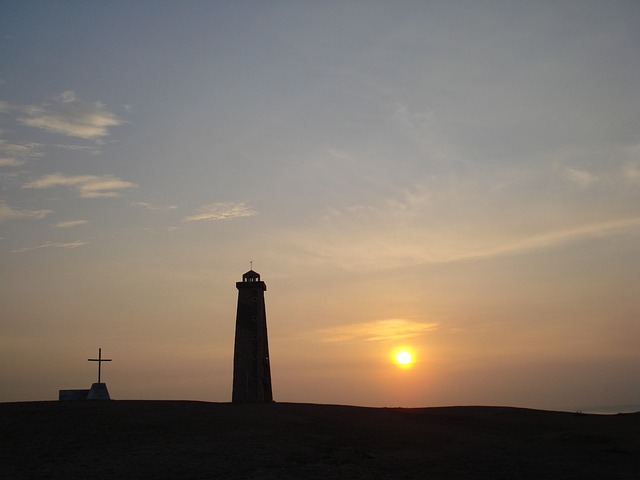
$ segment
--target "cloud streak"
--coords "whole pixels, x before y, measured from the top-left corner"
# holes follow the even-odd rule
[[[74,249],[88,244],[88,242],[78,241],[74,242],[60,243],[48,242],[32,247],[28,247],[12,250],[12,253],[21,253],[41,249],[49,248],[53,248]]]
[[[386,319],[376,321],[345,325],[327,329],[320,330],[314,333],[324,342],[388,342],[402,340],[422,335],[431,332],[438,328],[438,324],[433,322],[425,323],[404,319]]]
[[[141,208],[152,211],[162,212],[166,212],[178,209],[178,207],[174,205],[164,206],[160,206],[154,205],[148,202],[135,201],[131,203],[132,206]]]
[[[257,215],[256,211],[247,206],[245,202],[219,202],[199,207],[197,212],[184,218],[183,221],[198,221],[221,220],[243,217],[249,217]]]
[[[470,253],[466,255],[462,255],[456,259],[476,258],[496,256],[505,254],[518,253],[536,249],[547,248],[588,238],[600,237],[619,233],[636,229],[640,227],[640,217],[626,218],[585,225],[566,229],[562,229],[539,235],[529,237],[515,242],[502,245],[492,249]]]
[[[64,144],[55,144],[54,147],[64,150],[79,152],[86,152],[93,155],[97,155],[101,153],[101,149],[99,147],[92,145],[86,145]]]
[[[89,222],[86,220],[75,220],[71,221],[62,221],[52,225],[53,227],[60,228],[72,228],[81,225],[87,224]]]
[[[38,106],[33,105],[20,108],[22,115],[18,118],[19,122],[25,125],[73,137],[88,139],[96,139],[108,135],[108,127],[120,125],[124,122],[111,112],[100,102],[90,103],[78,99],[73,91],[65,91],[54,98],[54,102]]]
[[[116,197],[120,196],[122,190],[126,190],[136,188],[137,184],[109,175],[96,176],[94,175],[80,175],[70,176],[59,173],[54,173],[27,183],[21,188],[30,189],[43,189],[61,186],[69,188],[73,190],[82,198],[103,198]]]
[[[16,158],[12,157],[0,157],[0,167],[11,167],[20,166],[24,164],[25,162]]]
[[[323,216],[313,228],[301,228],[279,233],[279,238],[287,243],[289,252],[300,252],[300,261],[322,265],[338,264],[345,269],[379,269],[400,267],[420,263],[444,263],[517,254],[560,246],[568,243],[640,230],[640,217],[634,214],[632,206],[636,197],[634,185],[626,179],[634,176],[634,169],[623,178],[617,173],[616,178],[601,186],[612,191],[617,185],[621,198],[628,200],[614,213],[594,203],[585,204],[582,198],[568,193],[551,192],[547,198],[532,197],[528,192],[515,192],[522,184],[517,175],[512,183],[502,182],[503,178],[494,178],[492,183],[499,186],[492,189],[489,181],[483,181],[476,185],[464,183],[442,187],[413,189],[381,201],[333,209]],[[578,175],[580,195],[592,180]],[[506,203],[507,195],[511,195],[511,204]],[[484,188],[484,195],[479,192],[480,186]],[[499,208],[502,215],[495,215]]]
[[[22,210],[14,209],[6,203],[0,201],[0,222],[17,219],[41,219],[53,212],[50,210]]]

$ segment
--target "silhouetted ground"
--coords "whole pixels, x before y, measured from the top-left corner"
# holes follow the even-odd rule
[[[2,478],[95,479],[101,478],[136,479],[358,479],[362,478],[437,479],[640,479],[640,413],[604,416],[497,407],[462,407],[407,409],[382,409],[342,406],[297,404],[241,405],[169,401],[88,401],[84,402],[41,402],[0,404],[0,474]]]

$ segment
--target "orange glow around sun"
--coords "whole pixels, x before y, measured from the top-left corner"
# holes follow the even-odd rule
[[[399,367],[404,368],[409,368],[414,361],[413,355],[410,350],[406,349],[407,348],[403,348],[396,351],[393,356],[395,362]]]

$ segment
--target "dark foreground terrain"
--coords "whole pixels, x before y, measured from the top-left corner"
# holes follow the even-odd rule
[[[0,474],[2,478],[92,479],[96,478],[205,479],[226,478],[249,479],[345,479],[354,478],[489,479],[640,479],[640,413],[604,416],[497,407],[463,407],[408,409],[383,409],[322,405],[294,404],[242,405],[168,401],[91,401],[85,402],[41,402],[0,404]]]

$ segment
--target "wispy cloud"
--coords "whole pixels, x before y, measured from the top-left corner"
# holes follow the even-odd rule
[[[123,121],[104,107],[106,106],[100,102],[89,103],[78,99],[73,91],[65,91],[54,98],[54,102],[38,106],[33,105],[20,108],[23,116],[17,119],[22,124],[74,137],[89,139],[99,138],[108,135],[108,127],[121,125]]]
[[[71,221],[62,221],[52,225],[53,227],[60,228],[70,228],[75,227],[81,225],[87,224],[89,222],[86,220],[73,220]]]
[[[188,216],[183,219],[185,221],[221,220],[242,217],[249,217],[257,215],[256,211],[247,206],[245,202],[220,202],[200,207],[195,214]]]
[[[132,206],[141,208],[153,211],[165,212],[175,210],[179,207],[174,205],[164,206],[159,206],[151,204],[152,203],[136,201],[131,203]]]
[[[86,145],[64,144],[55,144],[54,147],[65,150],[84,152],[94,155],[100,154],[102,150],[98,147],[93,145]]]
[[[625,179],[629,182],[633,184],[640,184],[640,159],[635,161],[630,161],[623,165],[622,169],[622,173]]]
[[[3,139],[0,139],[0,167],[7,167],[22,166],[29,158],[41,157],[42,153],[39,149],[40,145],[33,143],[27,143],[23,144],[17,143],[10,143]]]
[[[569,179],[575,183],[583,187],[588,187],[594,183],[597,182],[598,178],[595,174],[586,170],[582,170],[574,168],[566,168],[566,173]]]
[[[345,325],[327,329],[320,330],[314,333],[324,342],[358,342],[362,341],[383,342],[397,341],[414,337],[428,333],[438,328],[438,324],[433,322],[419,322],[406,319],[386,319],[376,321]]]
[[[75,190],[80,197],[85,198],[97,198],[116,197],[120,196],[120,191],[135,188],[137,184],[109,175],[96,176],[94,175],[82,175],[70,176],[59,173],[54,173],[40,178],[26,184],[21,188],[36,189],[44,189],[59,186],[63,186]]]
[[[22,160],[18,159],[14,157],[0,157],[0,167],[9,167],[20,166],[26,163]]]
[[[36,246],[28,247],[17,249],[12,250],[12,253],[21,253],[40,249],[51,248],[55,248],[72,249],[80,247],[88,244],[88,242],[80,241],[75,242],[61,243],[48,242]]]
[[[588,238],[600,237],[640,228],[640,217],[634,217],[589,224],[565,229],[561,229],[538,235],[531,236],[518,241],[499,245],[492,249],[487,249],[483,251],[471,252],[466,255],[462,255],[457,259],[488,257],[521,252],[537,249],[547,248]]]
[[[22,210],[14,209],[4,202],[0,202],[0,222],[16,219],[41,219],[53,212],[50,210]]]
[[[537,185],[548,177],[530,179],[526,175],[514,174],[512,182],[508,175],[497,175],[465,181],[453,181],[437,178],[432,182],[380,199],[371,198],[369,202],[329,210],[313,227],[295,228],[279,232],[279,239],[287,243],[289,259],[294,259],[297,251],[305,264],[338,265],[345,269],[374,270],[400,267],[415,264],[444,263],[517,254],[554,247],[591,238],[616,235],[640,230],[640,218],[634,211],[639,191],[628,186],[635,177],[635,164],[630,163],[623,176],[619,168],[597,180],[599,189],[618,199],[615,209],[601,204],[574,194],[575,188],[550,190],[546,183]],[[580,180],[584,186],[591,180],[586,177]],[[541,196],[536,192],[549,192],[548,196]]]
[[[556,155],[554,170],[559,172],[561,176],[573,183],[585,189],[595,186],[611,189],[611,194],[618,194],[627,187],[629,183],[638,185],[640,178],[640,144],[634,144],[607,151],[594,151],[586,149],[570,150],[561,154]]]

